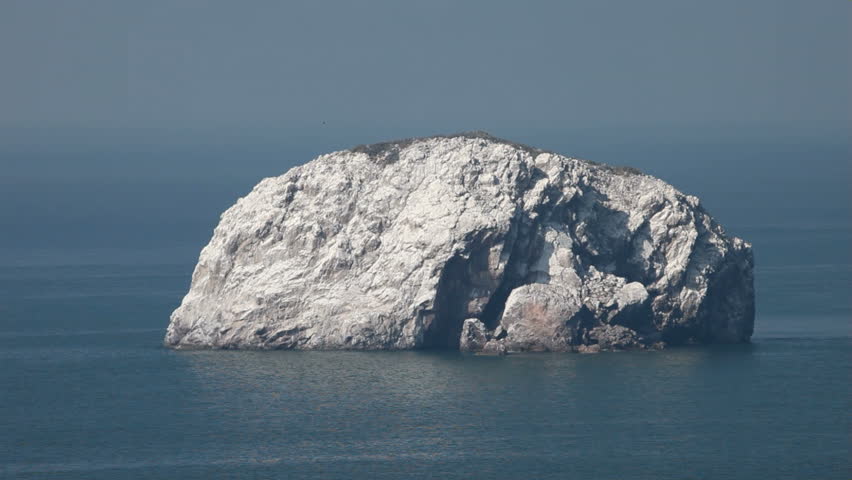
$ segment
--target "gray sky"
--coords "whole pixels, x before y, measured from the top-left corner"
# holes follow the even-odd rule
[[[178,129],[317,129],[358,129],[367,124],[383,128],[403,127],[424,133],[482,128],[503,131],[523,129],[712,127],[800,129],[819,134],[842,135],[850,125],[850,59],[852,4],[849,0],[653,1],[361,1],[65,1],[1,0],[0,15],[0,127],[112,127]]]
[[[370,1],[0,0],[0,226],[15,235],[0,235],[0,247],[187,244],[195,249],[208,239],[220,213],[264,176],[276,175],[319,154],[373,141],[477,129],[540,147],[606,163],[638,167],[698,196],[725,225],[849,225],[850,157],[850,20],[852,1],[842,0],[501,1]]]

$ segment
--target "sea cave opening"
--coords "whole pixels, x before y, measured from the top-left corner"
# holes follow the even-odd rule
[[[455,256],[447,262],[442,272],[437,289],[435,302],[434,317],[424,337],[423,347],[431,349],[451,349],[458,350],[460,337],[464,320],[466,316],[466,305],[469,286],[466,260],[459,256]]]

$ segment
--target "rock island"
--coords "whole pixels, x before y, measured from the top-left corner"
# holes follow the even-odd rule
[[[754,320],[753,256],[750,244],[727,234],[702,207],[698,199],[638,170],[583,161],[474,132],[365,145],[320,156],[277,177],[267,178],[223,214],[208,245],[201,252],[188,293],[172,315],[164,342],[171,347],[270,349],[360,349],[381,350],[443,348],[486,353],[650,349],[679,344],[749,342]]]

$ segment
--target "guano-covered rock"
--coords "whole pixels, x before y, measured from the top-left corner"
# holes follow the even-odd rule
[[[325,349],[390,349],[447,348],[494,353],[525,351],[584,351],[655,348],[670,344],[748,341],[753,331],[754,301],[751,246],[741,239],[727,236],[693,196],[685,195],[660,180],[631,169],[606,166],[550,153],[476,132],[376,144],[323,155],[280,176],[264,180],[223,214],[209,244],[202,250],[189,291],[172,317],[164,343],[174,347]]]

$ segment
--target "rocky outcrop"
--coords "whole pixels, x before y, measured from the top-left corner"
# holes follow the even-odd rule
[[[448,348],[499,354],[516,351],[590,351],[661,347],[665,344],[748,341],[753,330],[754,300],[751,245],[726,234],[692,196],[684,195],[660,180],[631,169],[606,166],[551,153],[477,133],[470,133],[362,146],[321,156],[278,177],[265,179],[223,214],[209,244],[202,250],[188,293],[172,316],[164,343],[174,347],[325,349],[387,349]]]

